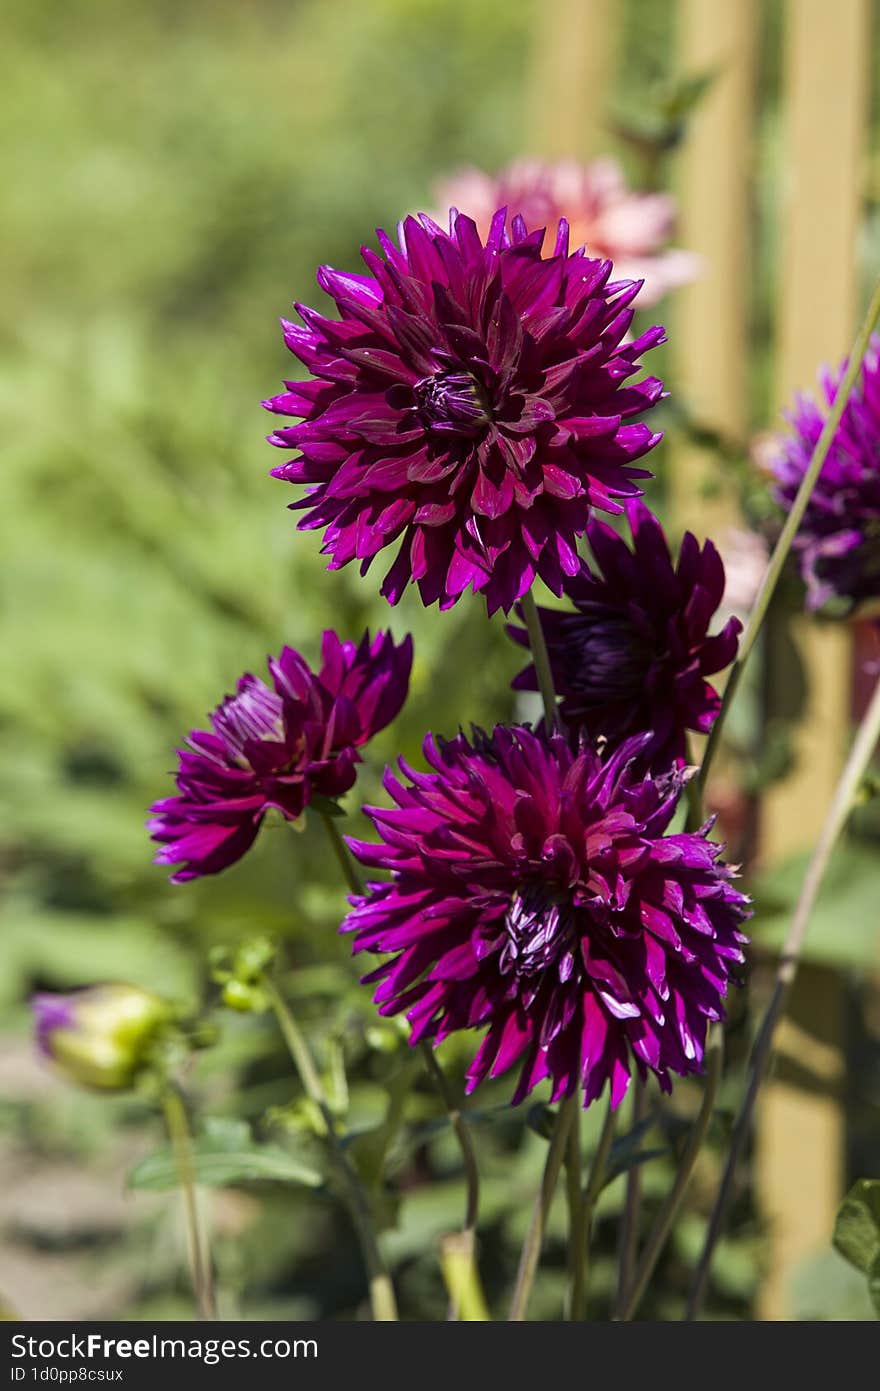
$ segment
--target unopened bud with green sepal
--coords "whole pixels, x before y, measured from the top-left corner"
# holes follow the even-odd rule
[[[39,1050],[54,1062],[67,1080],[86,1087],[108,1091],[128,1090],[154,1059],[161,1034],[174,1020],[174,1011],[168,1003],[155,993],[130,984],[106,983],[87,987],[67,993],[37,993],[31,999]]]

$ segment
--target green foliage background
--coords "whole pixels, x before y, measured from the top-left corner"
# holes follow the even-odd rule
[[[407,1315],[442,1317],[444,1299],[432,1242],[458,1223],[464,1200],[456,1153],[429,1091],[393,1031],[380,1032],[335,931],[344,903],[319,827],[265,832],[248,858],[220,878],[175,889],[153,865],[143,823],[149,802],[168,791],[175,746],[246,669],[256,670],[286,641],[315,657],[324,625],[355,636],[368,624],[415,632],[417,657],[410,701],[400,721],[373,744],[357,795],[373,798],[383,763],[401,751],[414,758],[424,730],[508,718],[516,654],[468,602],[442,617],[406,599],[394,613],[351,571],[325,576],[314,535],[296,533],[286,487],[267,477],[278,457],[262,440],[270,425],[259,404],[292,368],[276,322],[295,299],[316,300],[315,265],[353,266],[372,229],[431,202],[432,179],[464,163],[494,168],[521,150],[534,6],[501,0],[140,0],[122,7],[111,0],[9,0],[0,74],[0,265],[0,384],[3,604],[0,616],[0,881],[0,1023],[6,1040],[3,1174],[19,1197],[0,1213],[4,1258],[0,1295],[29,1317],[190,1315],[173,1206],[165,1196],[123,1198],[123,1174],[161,1140],[141,1102],[94,1100],[54,1086],[27,1060],[25,999],[34,987],[62,988],[101,978],[127,978],[196,1004],[206,999],[206,947],[266,931],[284,940],[292,969],[287,982],[347,1103],[352,1145],[365,1166],[387,1157],[398,1195],[376,1187]],[[247,1317],[356,1314],[364,1285],[347,1223],[334,1200],[269,1182],[224,1193],[212,1205],[224,1311]],[[253,1123],[257,1136],[311,1154],[308,1128],[270,1021],[222,1017],[220,1045],[202,1057],[191,1080],[200,1106],[219,1126]],[[511,1281],[542,1145],[522,1114],[494,1113],[510,1089],[484,1094],[477,1131],[485,1171],[483,1256],[489,1297],[498,1304]],[[655,85],[669,75],[673,6],[665,0],[630,0],[622,7],[618,110],[643,114]],[[746,1314],[756,1275],[757,1234],[746,1204],[737,1241],[721,1256],[714,1308],[729,1317]],[[653,1309],[660,1317],[676,1307],[701,1226],[693,1213],[677,1233]],[[619,1183],[599,1207],[596,1299],[609,1289]],[[765,243],[756,287],[756,364],[766,363],[771,247]],[[534,1312],[556,1316],[563,1285],[561,1247],[553,1244]],[[772,100],[777,74],[768,58],[762,81]],[[666,1180],[648,1166],[648,1202]],[[772,173],[773,100],[765,124]],[[661,1144],[678,1144],[673,1115]],[[775,37],[777,6],[768,6],[767,31]],[[454,1076],[466,1054],[446,1052]],[[585,1120],[588,1149],[598,1120]]]

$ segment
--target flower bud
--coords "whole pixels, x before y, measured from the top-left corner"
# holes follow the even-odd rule
[[[111,983],[88,987],[66,994],[38,993],[31,1000],[39,1049],[56,1064],[68,1080],[80,1085],[101,1090],[120,1091],[128,1089],[147,1061],[159,1030],[171,1019],[172,1012],[168,1004],[154,993],[129,984]]]

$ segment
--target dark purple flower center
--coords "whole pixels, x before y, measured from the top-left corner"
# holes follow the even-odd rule
[[[572,644],[569,658],[571,683],[587,704],[605,704],[609,702],[634,700],[643,690],[648,670],[656,655],[646,640],[623,615],[596,605],[595,612],[571,618]]]
[[[440,371],[415,383],[416,409],[426,429],[456,436],[471,437],[478,435],[491,423],[492,417],[486,391],[480,382],[468,371]]]
[[[514,973],[519,979],[540,977],[552,970],[560,982],[568,980],[574,968],[577,943],[574,908],[569,899],[555,895],[547,885],[527,885],[515,894],[505,916],[504,927],[506,938],[499,960],[499,967],[503,975]]]

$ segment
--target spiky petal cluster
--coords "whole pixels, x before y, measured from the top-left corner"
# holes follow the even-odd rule
[[[693,534],[686,532],[677,563],[673,562],[662,526],[638,499],[627,506],[633,549],[609,526],[595,519],[588,528],[588,540],[602,572],[594,571],[584,560],[578,575],[566,581],[565,591],[574,611],[540,610],[556,690],[562,698],[561,712],[567,727],[616,748],[626,737],[649,732],[641,758],[645,766],[661,771],[687,760],[687,730],[708,733],[720,707],[720,697],[705,677],[726,668],[735,657],[741,621],[732,616],[718,634],[709,637],[709,628],[725,592],[723,561],[710,540],[701,549]],[[530,665],[513,681],[516,689],[537,690],[536,670]],[[525,630],[511,627],[508,631],[523,646],[529,645]]]
[[[426,216],[405,219],[397,245],[379,231],[383,257],[364,247],[365,276],[320,269],[317,282],[336,301],[338,320],[296,305],[304,326],[284,323],[286,343],[313,376],[265,403],[269,411],[301,419],[272,433],[270,442],[299,456],[273,471],[276,477],[308,487],[307,496],[291,506],[306,511],[299,527],[322,529],[331,570],[358,558],[363,574],[379,551],[398,545],[381,592],[393,604],[413,579],[424,603],[450,607],[468,587],[485,594],[489,611],[509,610],[538,574],[556,594],[579,565],[575,547],[594,507],[619,512],[619,499],[636,495],[645,470],[633,466],[660,438],[635,418],[659,398],[663,386],[653,377],[632,384],[641,353],[663,340],[663,329],[653,327],[634,342],[625,341],[638,283],[611,279],[611,263],[568,251],[567,226],[561,222],[552,254],[542,257],[543,231],[528,233],[522,219],[500,210],[493,219],[484,246],[471,219],[452,213],[448,234]]]
[[[401,763],[406,782],[387,772],[385,785],[395,807],[369,809],[380,843],[349,842],[361,864],[391,873],[391,881],[370,883],[341,929],[354,932],[354,949],[389,954],[365,980],[379,983],[375,998],[383,1014],[407,1013],[413,1042],[489,1026],[469,1071],[469,1088],[516,1065],[520,1070],[515,1102],[548,1076],[556,1099],[583,1084],[586,1105],[610,1082],[611,1100],[617,1106],[626,1091],[633,1062],[643,1076],[650,1070],[668,1090],[671,1074],[696,1072],[702,1064],[707,1023],[720,1017],[731,970],[741,961],[747,905],[704,828],[695,834],[667,834],[682,784],[682,775],[642,779],[632,764],[644,740],[631,740],[604,764],[590,748],[575,752],[564,737],[499,727],[493,734],[423,745],[431,772],[414,772]]]
[[[585,244],[589,254],[613,260],[617,276],[643,281],[636,303],[640,310],[653,306],[667,293],[697,277],[701,263],[695,254],[668,246],[674,230],[676,208],[674,199],[666,193],[642,192],[629,187],[618,161],[606,156],[584,165],[569,159],[549,163],[533,158],[516,159],[494,176],[472,167],[460,170],[438,187],[438,200],[443,207],[453,205],[474,218],[481,231],[488,228],[495,210],[504,205],[519,211],[529,227],[554,227],[563,216],[569,221],[573,245]]]
[[[848,608],[880,599],[880,338],[874,338],[864,360],[859,381],[847,405],[794,542],[807,592],[807,607],[814,611],[837,599]],[[817,444],[846,367],[845,361],[834,373],[826,369],[820,374],[821,402],[798,394],[792,411],[787,416],[792,432],[780,436],[771,466],[776,480],[775,498],[786,510],[791,507]]]
[[[193,730],[187,738],[188,749],[179,750],[178,794],[154,803],[148,829],[161,846],[155,861],[166,865],[183,864],[171,877],[176,884],[225,869],[250,849],[268,809],[275,808],[289,821],[300,816],[315,793],[327,798],[339,797],[354,785],[360,748],[397,715],[406,697],[412,658],[411,637],[395,647],[391,633],[365,634],[359,645],[343,641],[330,629],[323,634],[321,669],[316,675],[297,651],[288,647],[268,663],[273,688],[248,672],[239,680],[236,695],[227,697],[211,716],[211,731]]]

